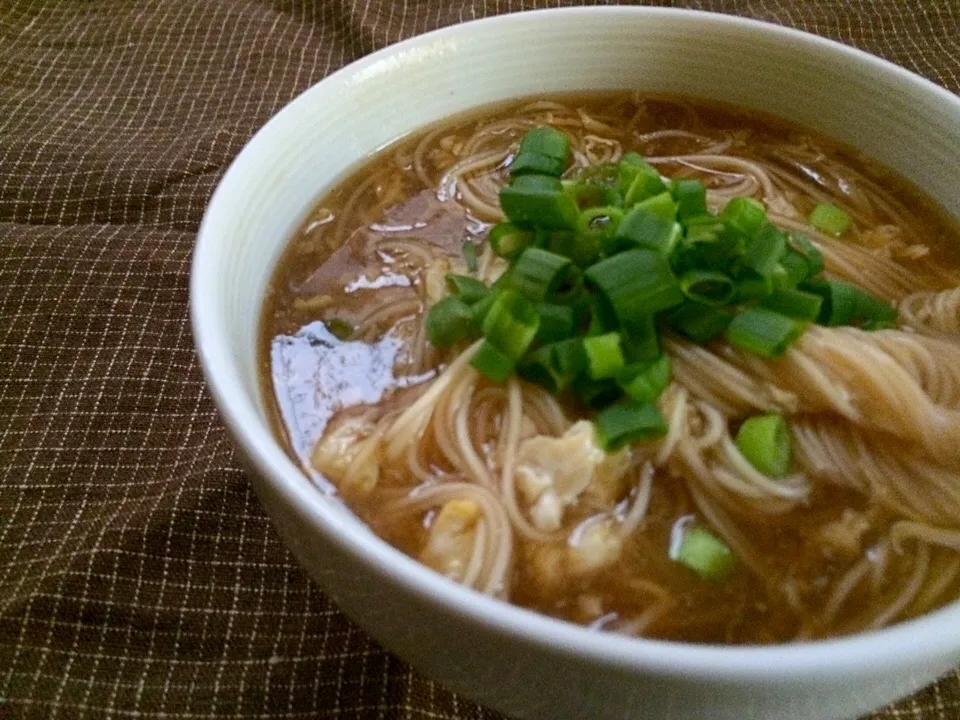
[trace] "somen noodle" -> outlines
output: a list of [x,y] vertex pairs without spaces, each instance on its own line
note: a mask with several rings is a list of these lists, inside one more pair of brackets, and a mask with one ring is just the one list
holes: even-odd
[[[889,625],[941,606],[960,596],[960,239],[956,224],[903,180],[831,141],[773,118],[694,100],[605,93],[518,102],[439,124],[378,154],[335,188],[307,218],[278,266],[265,305],[261,331],[263,388],[289,450],[321,487],[341,498],[382,537],[452,580],[493,596],[601,630],[695,642],[774,643],[836,635]],[[469,276],[489,287],[509,266],[488,243],[490,227],[504,219],[499,196],[526,131],[549,126],[570,136],[572,162],[565,179],[618,163],[638,152],[666,179],[697,178],[706,186],[706,206],[716,214],[735,197],[755,197],[777,228],[806,236],[823,255],[826,278],[846,282],[896,308],[894,324],[876,329],[811,325],[778,357],[766,358],[719,337],[704,343],[667,331],[661,345],[673,368],[668,385],[656,401],[664,431],[648,439],[603,450],[589,412],[580,402],[512,375],[496,383],[474,366],[484,338],[437,347],[424,323],[430,310],[451,293],[447,274]],[[785,473],[764,472],[738,438],[746,422],[757,416],[784,418],[794,452]],[[691,536],[712,553],[728,553],[720,574],[682,557]],[[839,233],[809,218],[825,206],[841,208]]]

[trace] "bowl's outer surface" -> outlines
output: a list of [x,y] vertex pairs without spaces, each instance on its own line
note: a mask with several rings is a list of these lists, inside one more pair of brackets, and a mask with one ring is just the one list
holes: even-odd
[[582,8],[503,16],[443,30],[388,48],[340,71],[303,94],[260,131],[231,166],[212,199],[199,234],[190,286],[195,340],[212,394],[250,470],[258,495],[300,562],[349,615],[392,651],[471,698],[522,718],[709,718],[713,720],[759,718],[825,719],[852,717],[916,689],[960,662],[960,605],[878,633],[802,646],[733,649],[630,640],[591,632],[481,597],[447,582],[378,540],[337,502],[321,495],[285,456],[267,427],[257,383],[256,330],[265,286],[283,246],[315,200],[369,153],[435,119],[491,102],[541,93],[596,89],[630,89],[691,94],[773,112],[854,145],[916,182],[953,214],[960,215],[960,100],[946,91],[875,58],[809,35],[730,17],[655,8]]

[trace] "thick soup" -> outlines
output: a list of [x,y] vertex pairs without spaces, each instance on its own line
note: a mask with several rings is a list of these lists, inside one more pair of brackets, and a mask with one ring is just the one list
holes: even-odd
[[[276,268],[260,324],[261,377],[280,438],[320,487],[338,495],[384,539],[453,580],[513,603],[590,627],[639,636],[708,643],[775,643],[843,634],[895,623],[955,600],[960,592],[960,238],[956,224],[903,180],[829,140],[773,118],[692,100],[605,93],[516,102],[431,127],[371,158],[316,206]],[[604,282],[637,258],[661,263],[671,288],[648,317],[654,343],[638,343],[626,316],[638,311]],[[571,300],[546,302],[539,292],[559,276],[530,265],[533,248],[568,275]],[[512,177],[526,206],[510,208],[512,224],[493,226],[505,220],[499,193]],[[569,139],[569,152],[551,155],[556,134],[518,144],[532,128],[554,128]],[[558,208],[576,207],[576,222],[557,231]],[[648,224],[627,232],[627,219],[638,206]]]

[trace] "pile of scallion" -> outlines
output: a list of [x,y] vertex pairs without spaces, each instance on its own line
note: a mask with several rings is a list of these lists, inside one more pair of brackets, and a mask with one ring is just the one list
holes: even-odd
[[[491,228],[488,238],[494,252],[509,261],[508,269],[490,287],[470,275],[447,275],[450,294],[431,308],[426,321],[427,336],[436,347],[448,347],[483,336],[484,340],[470,362],[493,382],[503,382],[512,372],[557,394],[568,394],[594,412],[598,441],[607,450],[665,433],[666,425],[655,403],[672,378],[669,358],[661,353],[660,334],[671,331],[703,344],[721,336],[730,344],[768,358],[780,357],[811,323],[878,328],[892,324],[896,312],[882,301],[846,283],[823,277],[823,255],[804,235],[782,233],[768,219],[762,203],[748,197],[735,197],[716,215],[707,210],[705,185],[695,179],[666,180],[637,153],[626,153],[619,162],[585,168],[564,179],[571,160],[570,140],[565,134],[543,126],[527,132],[510,167],[511,181],[500,191],[500,204],[508,220]],[[761,430],[751,461],[774,475],[784,471],[771,449],[772,434],[785,432],[776,422]],[[825,204],[814,209],[809,221],[823,231],[839,236],[849,228],[850,218],[836,206]]]

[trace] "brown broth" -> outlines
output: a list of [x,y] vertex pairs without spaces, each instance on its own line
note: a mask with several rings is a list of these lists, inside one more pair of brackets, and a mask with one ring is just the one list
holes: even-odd
[[[530,99],[451,119],[406,138],[366,161],[323,198],[293,238],[273,274],[259,327],[260,386],[289,453],[330,493],[337,489],[309,467],[310,449],[329,424],[366,413],[378,416],[407,404],[419,382],[429,381],[429,370],[446,359],[439,355],[424,369],[409,366],[417,326],[422,319],[425,272],[417,266],[417,246],[459,263],[463,241],[483,242],[487,225],[459,209],[454,201],[437,202],[436,189],[420,176],[436,179],[454,161],[453,151],[467,142],[479,124],[512,118]],[[671,532],[680,517],[698,516],[684,485],[658,472],[646,521],[628,541],[615,564],[596,574],[549,584],[530,559],[534,543],[519,542],[511,583],[511,602],[571,621],[631,633],[631,620],[648,617],[641,634],[668,639],[715,643],[770,643],[842,633],[864,608],[884,604],[909,572],[908,564],[892,556],[881,581],[857,589],[829,624],[818,621],[818,605],[846,573],[864,558],[894,518],[870,498],[819,483],[808,508],[740,523],[764,553],[763,560],[776,584],[790,583],[798,603],[788,603],[780,591],[742,568],[724,583],[708,583],[667,558]],[[617,92],[547,98],[577,108],[598,121],[594,133],[649,156],[690,152],[691,139],[676,134],[639,142],[639,136],[670,128],[731,142],[726,154],[759,160],[803,178],[843,208],[870,216],[858,224],[852,241],[869,244],[876,238],[867,230],[897,221],[902,226],[902,244],[893,246],[915,272],[944,287],[960,278],[960,235],[956,223],[912,185],[847,147],[771,116],[688,99],[635,97]],[[382,505],[412,485],[401,470],[387,469],[375,493],[363,500],[347,496],[345,501],[385,539],[416,558],[421,553],[432,514],[397,516],[383,513]],[[822,542],[824,527],[854,511],[870,521],[857,552],[847,555]],[[342,344],[321,325],[333,320],[364,328],[365,337]],[[792,202],[805,215],[817,201],[799,192]],[[664,170],[667,175],[695,173],[697,168],[677,163]],[[670,595],[658,612],[658,594],[648,586],[651,578]],[[588,515],[590,509],[574,507],[565,528]],[[884,189],[884,204],[861,195],[874,187]],[[910,260],[907,247],[922,242],[926,256]],[[387,237],[397,240],[391,251],[369,249]],[[935,602],[940,605],[958,594],[955,582]],[[439,137],[421,157],[416,154],[422,140]],[[928,609],[909,607],[904,616]],[[441,456],[426,459],[441,468]]]

